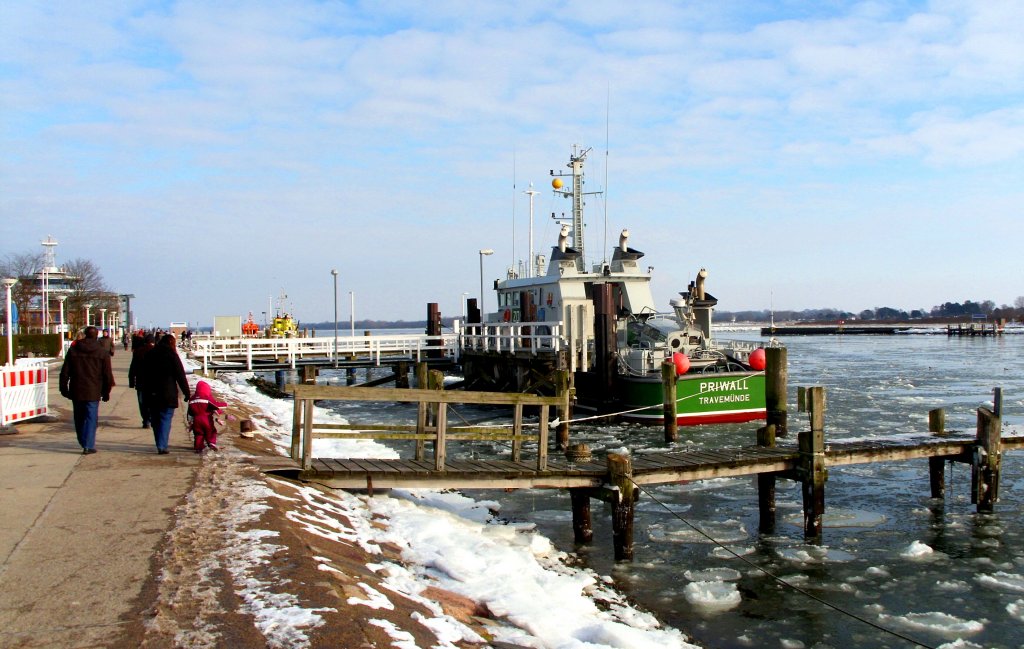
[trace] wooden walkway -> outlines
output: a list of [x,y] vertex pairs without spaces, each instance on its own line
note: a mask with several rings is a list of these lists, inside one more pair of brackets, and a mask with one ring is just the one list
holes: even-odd
[[[571,464],[563,458],[551,456],[546,470],[538,470],[536,463],[496,459],[446,459],[444,470],[436,471],[433,460],[391,459],[315,458],[309,471],[302,471],[299,461],[286,457],[267,457],[254,460],[264,471],[323,484],[335,488],[359,489],[372,488],[557,488],[598,487],[609,484],[609,469],[603,457],[591,461]],[[795,471],[801,455],[797,448],[784,446],[772,447],[750,446],[732,449],[710,449],[695,451],[636,453],[632,455],[633,481],[640,486],[706,479]],[[965,460],[973,451],[977,440],[973,437],[927,439],[918,443],[876,441],[871,443],[831,443],[825,453],[825,467],[939,457]],[[1024,448],[1024,437],[1001,437],[1003,451]]]

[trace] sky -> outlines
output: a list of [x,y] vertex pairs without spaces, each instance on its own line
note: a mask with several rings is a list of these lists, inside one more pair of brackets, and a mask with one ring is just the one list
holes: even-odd
[[482,273],[488,310],[496,305],[490,283],[529,256],[530,183],[534,188],[534,253],[549,254],[569,202],[551,192],[549,170],[564,171],[574,144],[588,148],[586,214],[588,263],[599,263],[624,227],[652,270],[655,300],[666,308],[703,267],[720,310],[834,308],[854,311],[889,306],[908,310],[967,300],[1010,304],[1024,293],[1024,267],[1019,261],[1024,224],[1024,4],[1016,1],[852,2],[841,1],[435,2],[30,2],[0,2],[0,256],[38,251],[47,235],[57,239],[56,260],[93,259],[111,290],[130,294],[139,325],[184,321],[208,327],[216,315],[261,315],[282,306],[303,323],[334,320],[333,268],[338,270],[337,318],[394,319],[424,319],[428,302],[438,302],[443,316],[460,316],[462,295],[478,296]]

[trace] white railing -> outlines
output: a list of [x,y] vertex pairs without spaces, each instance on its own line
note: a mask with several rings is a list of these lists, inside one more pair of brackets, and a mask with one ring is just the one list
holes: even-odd
[[487,352],[523,352],[535,355],[542,353],[556,353],[566,348],[567,342],[564,336],[564,325],[556,320],[549,322],[531,322],[466,324],[462,330],[463,349],[468,351]]
[[210,362],[244,361],[246,370],[253,370],[255,358],[285,358],[290,368],[295,368],[298,360],[308,358],[323,358],[333,363],[336,351],[338,358],[351,357],[372,360],[376,365],[380,365],[382,358],[400,356],[419,361],[429,354],[439,354],[445,358],[458,358],[458,336],[454,334],[431,336],[416,334],[397,334],[399,335],[339,336],[335,347],[335,337],[289,338],[219,338],[193,339],[190,356],[202,362],[204,373],[208,371]]

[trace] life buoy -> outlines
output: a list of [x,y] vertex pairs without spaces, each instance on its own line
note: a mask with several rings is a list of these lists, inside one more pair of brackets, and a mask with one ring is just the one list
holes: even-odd
[[510,309],[506,309],[503,313],[503,321],[506,322],[510,322],[511,320],[511,314],[512,316]]

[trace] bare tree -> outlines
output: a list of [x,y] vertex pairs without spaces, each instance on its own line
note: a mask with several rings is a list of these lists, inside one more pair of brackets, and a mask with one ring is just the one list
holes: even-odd
[[67,320],[73,329],[85,326],[85,305],[89,304],[91,313],[98,313],[100,309],[105,308],[112,312],[118,309],[118,299],[105,284],[100,271],[96,264],[90,260],[80,258],[76,258],[65,263],[63,267],[69,278],[72,291],[68,298],[67,305]]
[[[42,268],[45,256],[41,253],[8,253],[0,262],[0,276],[7,278],[14,278],[20,280],[12,289],[12,300],[19,313],[27,313],[30,301],[39,294],[39,288],[34,279],[37,272]],[[24,330],[23,325],[19,323],[18,329]]]

